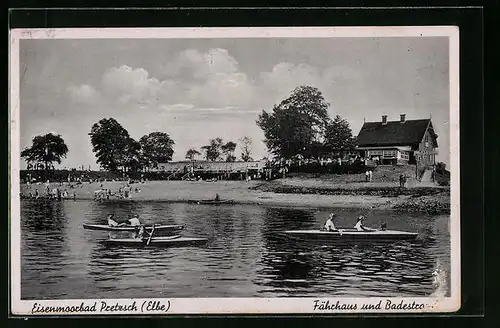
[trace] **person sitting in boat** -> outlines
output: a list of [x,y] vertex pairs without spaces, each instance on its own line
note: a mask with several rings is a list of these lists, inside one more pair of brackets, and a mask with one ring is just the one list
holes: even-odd
[[138,226],[142,225],[141,221],[139,220],[138,215],[134,215],[131,219],[128,220],[129,225],[132,226]]
[[114,216],[113,214],[109,214],[108,217],[108,225],[112,227],[118,227],[120,224],[114,220]]
[[385,231],[387,229],[387,225],[386,222],[383,222],[381,225],[381,226],[380,230]]
[[363,215],[362,215],[357,218],[357,222],[355,226],[353,227],[358,231],[373,231],[373,229],[368,228],[363,225],[363,222],[365,218]]
[[219,194],[216,194],[215,199],[215,201],[218,201],[216,202],[220,201],[220,197]]
[[334,219],[335,221],[336,215],[332,213],[331,213],[328,218],[325,224],[324,229],[327,231],[335,231],[336,229],[334,223]]

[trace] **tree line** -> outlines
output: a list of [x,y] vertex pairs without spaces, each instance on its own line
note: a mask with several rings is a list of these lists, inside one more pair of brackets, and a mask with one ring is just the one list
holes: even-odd
[[[300,86],[293,90],[290,96],[274,106],[271,111],[262,110],[256,122],[264,134],[264,142],[271,153],[281,159],[290,159],[299,155],[305,158],[318,158],[332,156],[341,156],[355,148],[355,139],[347,121],[337,115],[332,119],[328,114],[329,106],[319,89],[309,86]],[[156,131],[143,136],[138,140],[133,139],[125,128],[113,118],[104,118],[92,125],[89,135],[98,165],[110,172],[127,171],[136,171],[146,168],[152,168],[172,160],[175,143],[168,133]],[[32,146],[23,150],[20,155],[29,163],[41,164],[47,169],[54,162],[61,163],[68,153],[68,148],[61,136],[50,133],[42,136],[37,136],[33,139]],[[233,141],[224,141],[220,136],[209,140],[208,145],[203,145],[200,149],[192,148],[185,153],[185,159],[194,160],[203,154],[205,160],[235,162],[237,143]],[[244,137],[239,140],[241,161],[252,161],[252,138]]]
[[[96,161],[104,170],[111,172],[126,172],[158,167],[158,164],[171,161],[173,156],[175,143],[168,133],[156,131],[143,136],[138,141],[131,137],[128,131],[113,118],[104,118],[92,125],[89,135]],[[21,153],[21,157],[25,159],[30,167],[49,169],[54,162],[61,163],[63,158],[67,156],[68,148],[63,139],[60,135],[50,133],[42,136],[37,136],[33,139],[31,147],[24,149]],[[222,138],[218,137],[210,140],[208,144],[201,147],[199,151],[193,147],[185,153],[185,159],[194,160],[203,153],[206,160],[211,161],[223,161],[232,162],[237,160],[235,154],[237,143],[232,141],[224,142]],[[241,161],[251,161],[252,141],[250,137],[246,136],[240,139],[241,145]]]
[[[186,153],[185,158],[193,161],[198,156],[204,153],[204,159],[210,161],[221,161],[232,162],[236,161],[235,151],[238,144],[232,141],[225,142],[220,136],[213,139],[210,139],[208,144],[201,147],[200,151],[193,148],[189,149]],[[240,138],[240,159],[246,162],[254,160],[251,155],[252,151],[252,139],[247,136]]]

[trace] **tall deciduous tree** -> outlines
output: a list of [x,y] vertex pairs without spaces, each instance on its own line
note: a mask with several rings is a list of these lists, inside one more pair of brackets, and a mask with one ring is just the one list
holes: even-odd
[[188,150],[185,155],[185,158],[192,161],[198,156],[200,155],[200,152],[197,150],[193,148],[192,148]]
[[42,164],[47,169],[54,162],[60,164],[63,158],[65,158],[68,151],[68,148],[61,136],[50,133],[42,136],[37,136],[33,138],[31,147],[25,149],[21,152],[20,156],[25,159],[27,163]]
[[205,156],[206,160],[211,161],[216,161],[221,159],[223,141],[222,138],[218,137],[214,139],[210,139],[209,144],[201,147],[201,149],[205,152]]
[[148,160],[144,157],[142,153],[141,144],[137,141],[132,138],[128,138],[126,142],[125,151],[125,155],[122,167],[128,170],[133,171],[137,171],[144,167],[149,167],[148,164],[149,164]]
[[241,147],[240,145],[241,153],[241,159],[246,162],[251,161],[253,160],[251,156],[252,152],[252,145],[253,143],[251,138],[247,136],[246,136],[240,139],[240,141]]
[[326,131],[325,136],[324,146],[325,150],[337,156],[342,155],[346,152],[351,151],[354,147],[354,139],[349,124],[346,120],[342,118],[338,115],[328,124]]
[[139,142],[142,156],[142,158],[148,167],[156,167],[160,163],[165,163],[171,161],[174,151],[173,147],[175,143],[170,137],[167,133],[161,132],[153,132],[140,138]]
[[321,92],[316,88],[308,86],[300,86],[293,90],[292,94],[278,105],[273,107],[271,114],[263,110],[258,119],[256,124],[264,131],[266,146],[273,154],[283,158],[291,158],[299,154],[308,157],[313,157],[317,156],[316,151],[318,143],[322,142],[325,134],[326,128],[330,119],[327,112],[329,105],[325,100]]
[[221,146],[222,153],[224,154],[226,162],[234,162],[236,159],[235,155],[234,157],[234,152],[236,148],[237,144],[235,142],[229,141]]
[[137,152],[138,143],[130,137],[128,131],[119,124],[115,119],[111,118],[107,119],[105,118],[96,123],[92,126],[90,134],[93,151],[96,155],[98,164],[107,171],[118,171],[120,168],[124,170],[131,165],[134,161],[133,159],[139,156],[133,152]]

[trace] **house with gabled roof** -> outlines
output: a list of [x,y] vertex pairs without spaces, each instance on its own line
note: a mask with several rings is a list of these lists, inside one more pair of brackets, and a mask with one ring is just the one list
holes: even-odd
[[431,119],[426,119],[406,120],[405,114],[400,114],[400,120],[394,121],[387,121],[387,116],[383,114],[381,122],[365,122],[362,127],[357,137],[357,149],[364,158],[377,161],[381,164],[416,164],[421,167],[430,166],[435,165],[435,158],[438,148],[437,137]]

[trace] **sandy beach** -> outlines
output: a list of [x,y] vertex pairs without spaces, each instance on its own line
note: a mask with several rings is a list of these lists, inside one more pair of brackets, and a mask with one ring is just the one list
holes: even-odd
[[[289,186],[301,183],[297,181],[284,179],[277,182],[249,181],[219,181],[215,182],[197,181],[148,181],[131,185],[130,198],[122,199],[115,195],[110,196],[109,201],[151,201],[174,202],[184,202],[200,200],[213,200],[218,193],[221,200],[230,200],[235,203],[246,204],[255,204],[275,206],[286,206],[324,208],[332,208],[336,207],[347,208],[376,209],[394,209],[405,210],[402,204],[415,198],[410,195],[401,195],[394,197],[385,197],[378,195],[348,194],[337,194],[333,195],[314,193],[275,192],[273,189],[277,184]],[[84,200],[94,200],[95,194],[104,189],[110,189],[113,193],[117,193],[118,189],[127,185],[123,182],[104,182],[100,183],[83,183],[72,188],[66,183],[51,183],[49,189],[58,188],[63,191],[67,190],[69,199]],[[34,195],[37,188],[40,195],[46,195],[46,188],[44,184],[30,186],[23,184],[20,189],[23,196],[28,196],[30,192]],[[320,186],[326,188],[325,184]]]

